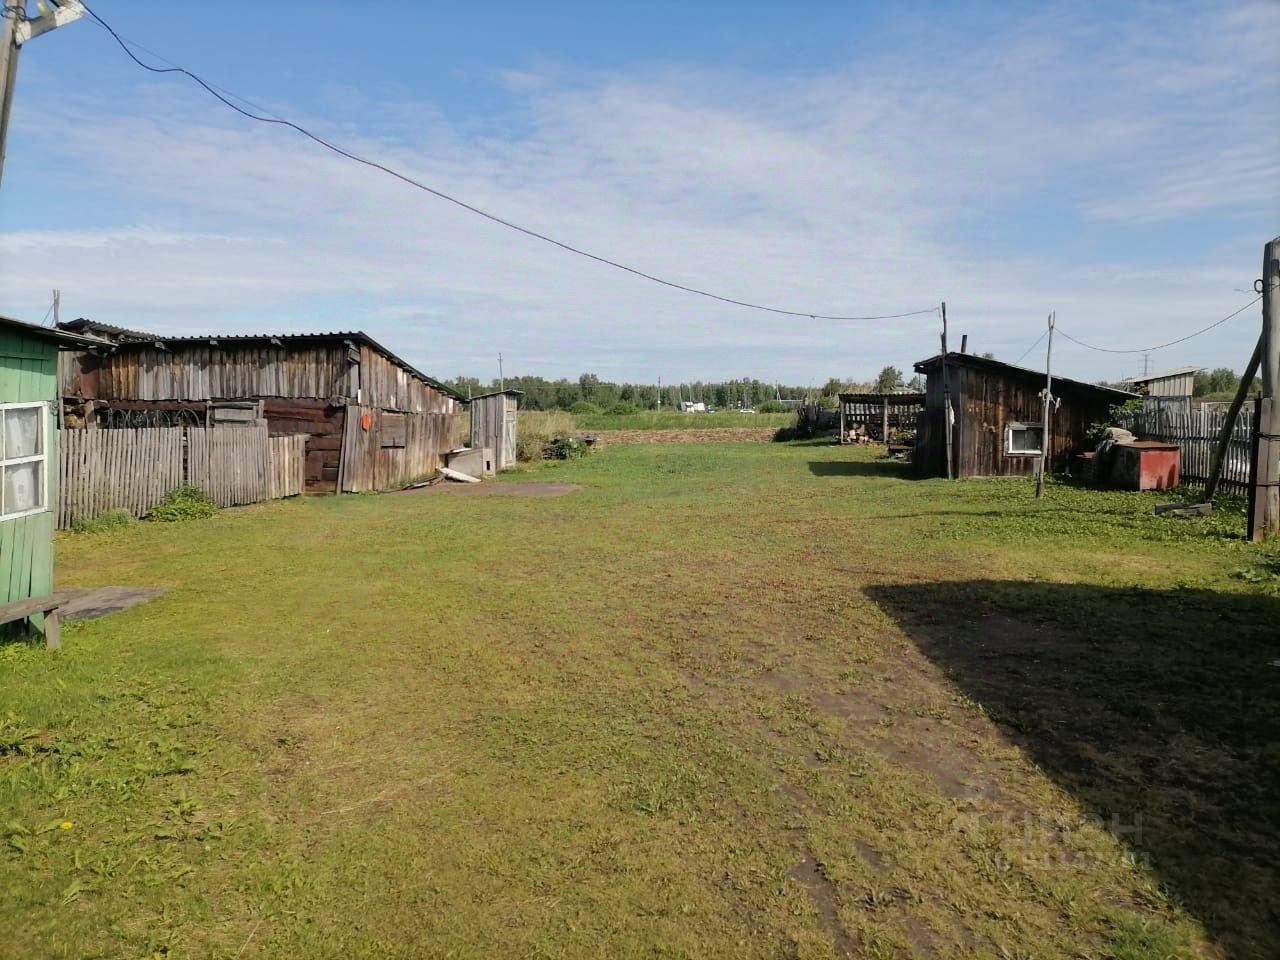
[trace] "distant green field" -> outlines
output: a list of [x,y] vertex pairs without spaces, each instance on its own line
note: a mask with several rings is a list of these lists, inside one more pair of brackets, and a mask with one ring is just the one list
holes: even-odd
[[794,415],[789,413],[751,414],[725,411],[701,414],[687,414],[674,411],[645,411],[624,416],[604,414],[575,416],[576,427],[581,430],[662,430],[732,428],[752,427],[775,428],[788,425],[794,421]]

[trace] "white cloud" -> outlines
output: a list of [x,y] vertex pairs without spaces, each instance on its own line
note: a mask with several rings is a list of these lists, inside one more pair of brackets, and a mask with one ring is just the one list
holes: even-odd
[[[1278,74],[1269,52],[1280,36],[1273,4],[1208,15],[1189,37],[1154,14],[1121,37],[1053,10],[951,57],[888,55],[832,73],[763,78],[691,66],[586,75],[564,68],[504,72],[520,133],[477,133],[412,100],[366,105],[354,91],[342,91],[366,126],[323,129],[345,145],[495,213],[647,271],[739,298],[820,313],[896,313],[948,299],[956,331],[971,333],[971,347],[1014,359],[1038,336],[1049,308],[1074,335],[1104,343],[1168,340],[1230,311],[1255,271],[1259,191],[1279,174],[1276,124],[1257,122]],[[0,277],[0,301],[9,313],[41,314],[50,287],[61,287],[70,310],[135,327],[208,331],[362,327],[430,372],[486,372],[500,349],[511,369],[570,376],[587,369],[637,379],[746,375],[802,382],[908,363],[936,349],[936,320],[927,316],[884,324],[826,323],[741,310],[658,287],[551,248],[317,149],[291,132],[240,121],[195,91],[163,84],[110,100],[45,92],[39,135],[23,142],[74,173],[80,195],[103,197],[94,219],[120,218],[102,229],[16,231],[0,240],[0,257],[24,265]],[[1156,251],[1135,249],[1128,255],[1061,252],[1073,229],[1053,218],[1073,214],[1100,230],[1124,231],[1200,217],[1211,240],[1161,265]],[[1159,362],[1241,363],[1233,322],[1213,344],[1193,344]],[[1127,361],[1063,346],[1066,373],[1113,378]]]

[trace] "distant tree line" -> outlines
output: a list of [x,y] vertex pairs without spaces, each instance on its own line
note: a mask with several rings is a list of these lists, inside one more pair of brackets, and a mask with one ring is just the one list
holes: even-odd
[[[505,378],[504,388],[523,391],[522,407],[531,410],[593,410],[629,413],[637,410],[678,409],[682,401],[701,402],[718,410],[752,409],[762,412],[782,412],[794,404],[780,402],[809,400],[832,402],[840,392],[891,392],[924,387],[918,375],[908,384],[904,382],[902,371],[887,366],[874,382],[862,382],[832,378],[820,387],[787,386],[746,378],[723,381],[696,381],[661,385],[611,382],[591,373],[584,373],[575,380],[566,379],[550,380],[537,376],[511,376]],[[460,376],[447,383],[464,396],[475,396],[500,389],[498,381],[484,382],[474,377]]]
[[[1200,371],[1196,373],[1194,379],[1193,392],[1195,397],[1223,396],[1224,398],[1234,396],[1239,387],[1240,377],[1232,369],[1221,367],[1210,371]],[[1256,376],[1250,392],[1255,394],[1261,391],[1261,379]]]

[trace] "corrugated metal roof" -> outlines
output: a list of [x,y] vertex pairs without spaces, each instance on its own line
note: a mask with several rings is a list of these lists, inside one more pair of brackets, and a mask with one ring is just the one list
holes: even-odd
[[[1046,377],[1045,372],[971,354],[949,352],[946,356],[948,363],[971,366],[999,372],[1006,372],[1023,376]],[[1071,388],[1088,391],[1094,391],[1112,395],[1120,402],[1135,398],[1139,395],[1111,387],[1088,383],[1054,374],[1053,381],[1055,386],[1065,385]],[[940,365],[943,356],[939,354],[914,364],[914,369],[918,372],[925,373],[929,367]]]
[[57,328],[46,327],[4,316],[0,316],[0,324],[17,330],[26,335],[48,339],[69,347],[85,347],[102,346],[107,342],[97,338],[73,333]]
[[1204,368],[1193,366],[1187,366],[1157,373],[1147,375],[1131,377],[1127,378],[1130,383],[1145,383],[1160,379],[1181,377],[1198,372]]

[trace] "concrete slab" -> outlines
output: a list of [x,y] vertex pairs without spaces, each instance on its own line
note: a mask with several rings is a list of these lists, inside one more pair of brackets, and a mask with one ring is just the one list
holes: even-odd
[[167,593],[167,588],[147,588],[116,586],[93,588],[74,588],[58,591],[71,597],[61,608],[62,621],[91,620],[126,610]]

